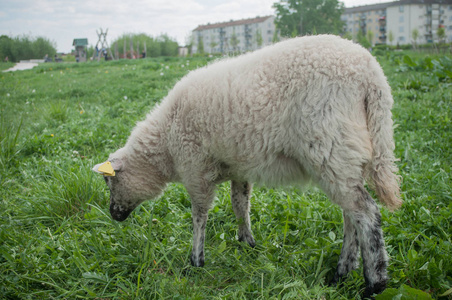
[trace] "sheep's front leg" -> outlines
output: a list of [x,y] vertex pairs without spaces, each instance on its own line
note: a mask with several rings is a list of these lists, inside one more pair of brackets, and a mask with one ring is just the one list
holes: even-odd
[[250,197],[252,188],[252,184],[247,182],[243,182],[231,181],[231,200],[233,209],[235,214],[238,221],[239,227],[238,235],[239,241],[246,241],[251,247],[255,247],[255,241],[252,235],[250,220],[249,211],[250,213]]
[[186,187],[191,197],[192,205],[193,234],[193,245],[191,257],[191,262],[192,266],[199,267],[204,266],[204,249],[205,235],[206,225],[208,217],[208,211],[210,208],[213,201],[214,195],[214,191],[215,187],[207,184],[196,188],[190,187]]
[[204,266],[204,249],[205,235],[205,231],[208,215],[203,209],[201,209],[196,205],[192,205],[193,232],[193,245],[191,257],[191,262],[192,266],[199,267]]
[[342,278],[346,276],[350,271],[358,268],[359,260],[359,246],[357,232],[348,214],[344,212],[343,214],[344,220],[344,236],[342,248],[338,263],[336,272],[332,281],[331,280],[331,285],[335,285],[340,282]]

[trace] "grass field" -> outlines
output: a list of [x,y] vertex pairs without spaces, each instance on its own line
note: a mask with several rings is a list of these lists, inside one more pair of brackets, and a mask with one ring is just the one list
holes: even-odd
[[[256,188],[253,195],[251,216],[257,247],[253,249],[237,241],[237,226],[230,202],[228,184],[221,185],[208,221],[206,237],[206,267],[192,268],[189,260],[192,234],[190,201],[183,186],[172,183],[160,199],[144,203],[123,223],[113,222],[108,211],[109,192],[101,177],[90,171],[93,165],[105,160],[110,153],[123,145],[133,127],[168,91],[189,70],[205,65],[208,58],[164,58],[77,64],[42,64],[32,70],[1,74],[0,87],[0,299],[71,299],[80,298],[105,299],[357,299],[365,286],[361,269],[352,273],[341,287],[329,287],[327,283],[334,273],[342,242],[342,215],[339,208],[331,204],[324,194],[313,188],[302,191],[294,188],[284,189]],[[402,182],[403,207],[393,214],[382,208],[382,224],[390,260],[390,287],[379,299],[411,299],[415,297],[452,299],[452,192],[451,173],[452,151],[452,61],[450,57],[428,57],[419,53],[383,53],[378,57],[393,88],[396,149]]]

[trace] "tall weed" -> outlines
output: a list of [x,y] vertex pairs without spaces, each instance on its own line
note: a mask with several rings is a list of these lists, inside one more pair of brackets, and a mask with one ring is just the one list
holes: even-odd
[[30,200],[33,204],[33,210],[32,214],[36,216],[51,216],[60,219],[73,217],[82,218],[90,209],[90,204],[96,204],[107,208],[108,202],[104,199],[109,199],[105,193],[105,186],[99,181],[93,179],[93,173],[88,165],[87,167],[80,158],[76,164],[66,162],[56,166],[52,165],[40,179],[36,181],[33,188],[37,193],[32,195]]
[[20,120],[19,125],[15,126],[14,124],[6,124],[2,114],[0,121],[0,165],[2,170],[6,170],[10,166],[16,164],[18,155],[21,149],[19,146],[18,141],[22,125],[22,119]]

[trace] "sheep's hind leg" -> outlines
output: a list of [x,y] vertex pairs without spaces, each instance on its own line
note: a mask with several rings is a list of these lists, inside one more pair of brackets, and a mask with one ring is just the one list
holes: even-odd
[[239,228],[238,233],[238,237],[239,241],[244,241],[248,243],[251,247],[255,247],[255,241],[252,234],[249,214],[250,210],[250,195],[251,197],[252,184],[247,182],[243,182],[231,181],[231,201],[234,212],[238,221]]
[[335,285],[337,284],[351,271],[358,268],[359,262],[359,248],[357,232],[349,217],[347,213],[343,212],[344,222],[344,235],[342,248],[338,263],[336,272],[330,284]]
[[356,209],[349,210],[345,212],[349,217],[356,230],[363,262],[364,275],[366,287],[362,298],[369,298],[374,294],[380,293],[386,288],[386,284],[388,280],[387,267],[387,263],[388,259],[384,244],[383,233],[381,227],[381,214],[377,205],[362,185],[354,187]]

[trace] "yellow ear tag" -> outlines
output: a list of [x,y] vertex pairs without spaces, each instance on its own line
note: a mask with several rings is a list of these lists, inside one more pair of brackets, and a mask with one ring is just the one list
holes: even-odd
[[108,161],[106,162],[100,166],[99,165],[98,171],[103,173],[104,176],[115,176],[115,172],[110,162]]

